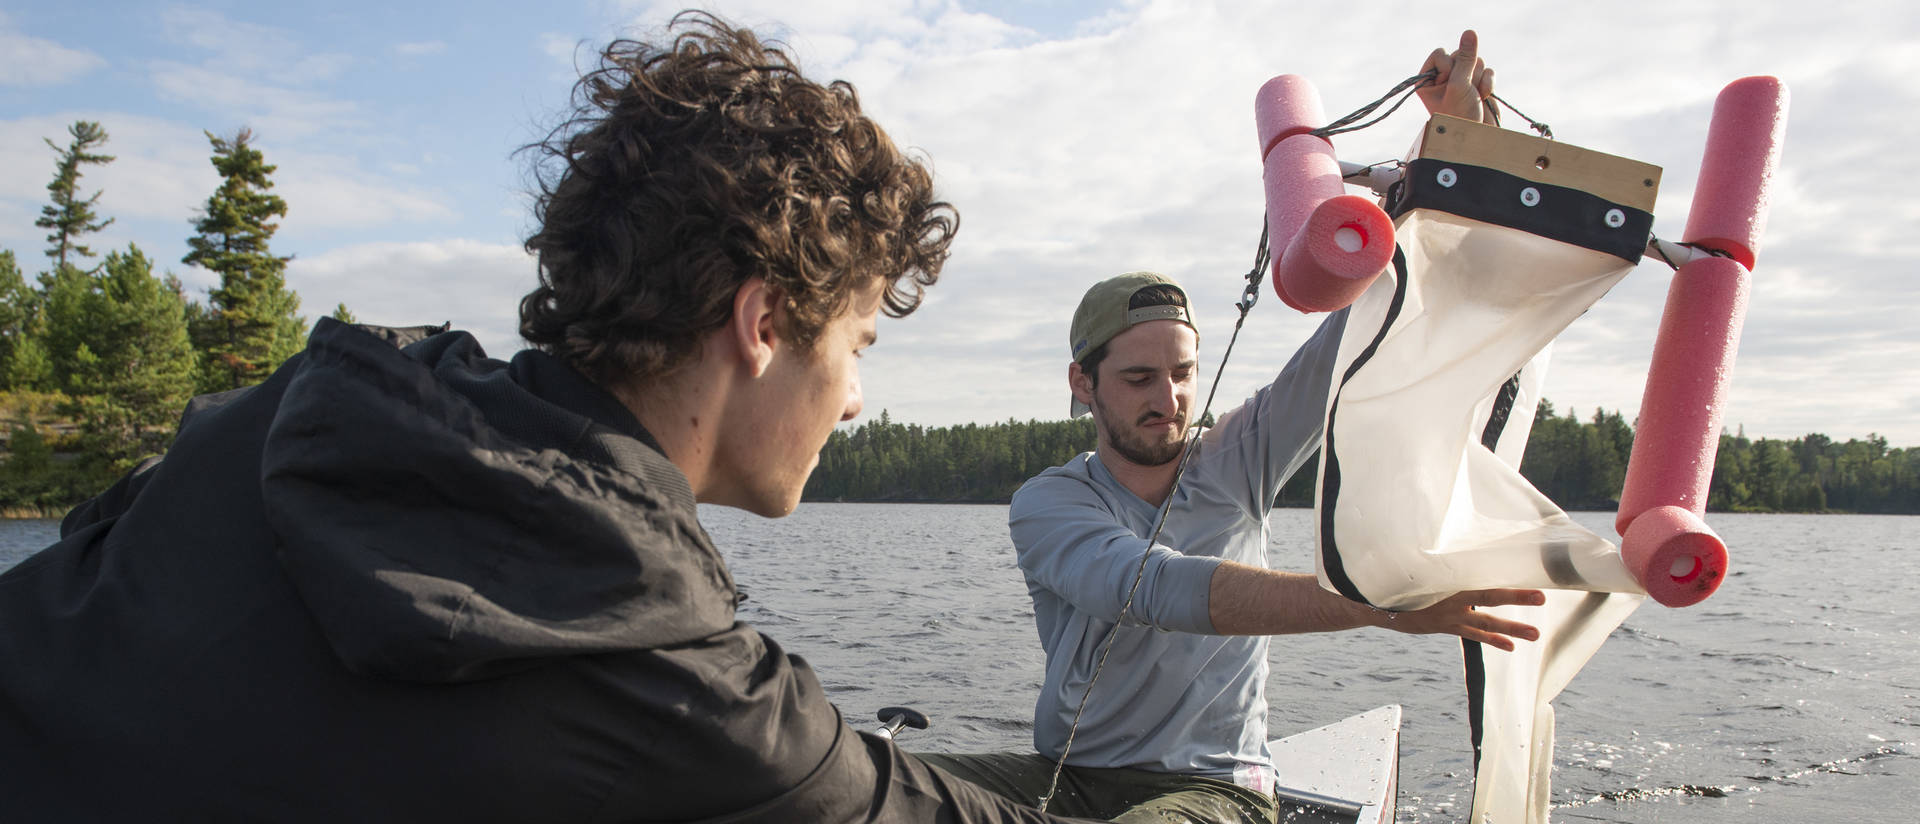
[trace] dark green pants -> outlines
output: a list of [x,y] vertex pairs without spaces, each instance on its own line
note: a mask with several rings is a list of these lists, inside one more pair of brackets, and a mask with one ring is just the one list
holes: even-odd
[[[1136,824],[1274,824],[1277,814],[1274,798],[1226,781],[1203,777],[1120,768],[1067,767],[1061,772],[1060,785],[1047,809],[1050,813]],[[916,754],[927,763],[1017,802],[1037,807],[1052,778],[1054,762],[1037,754],[992,753],[984,754]]]

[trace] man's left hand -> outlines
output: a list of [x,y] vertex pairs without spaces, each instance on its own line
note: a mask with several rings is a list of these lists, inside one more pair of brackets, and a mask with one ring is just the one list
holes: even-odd
[[1443,48],[1437,48],[1428,56],[1420,69],[1420,74],[1433,69],[1437,74],[1434,84],[1420,88],[1417,93],[1430,113],[1451,115],[1474,121],[1497,125],[1498,117],[1492,100],[1494,72],[1478,56],[1477,34],[1471,29],[1462,32],[1458,49],[1450,53]]
[[1487,589],[1461,592],[1425,609],[1393,614],[1391,619],[1380,624],[1386,628],[1412,634],[1450,634],[1508,651],[1515,649],[1513,639],[1531,641],[1538,640],[1540,631],[1532,625],[1500,618],[1474,609],[1480,606],[1500,606],[1511,605],[1536,606],[1544,604],[1545,596],[1541,591],[1529,589]]

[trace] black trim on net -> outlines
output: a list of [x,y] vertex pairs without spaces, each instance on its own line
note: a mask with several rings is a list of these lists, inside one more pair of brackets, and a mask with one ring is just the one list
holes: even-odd
[[1468,719],[1475,777],[1477,781],[1482,752],[1485,702],[1486,674],[1482,645],[1478,642],[1462,639],[1461,643],[1468,705]]
[[[1424,158],[1408,162],[1396,197],[1392,198],[1389,214],[1396,219],[1411,209],[1422,208],[1445,212],[1476,221],[1503,226],[1619,257],[1637,265],[1651,236],[1653,214],[1576,189],[1540,183],[1486,167]],[[1523,201],[1523,192],[1530,188],[1538,194],[1531,207]],[[1620,213],[1618,226],[1608,226],[1607,217],[1616,208]],[[1442,185],[1443,172],[1450,172],[1451,185]]]
[[1500,438],[1509,419],[1513,405],[1518,397],[1520,385],[1520,373],[1516,372],[1499,388],[1487,423],[1483,430],[1481,444],[1490,451],[1496,451]]
[[1337,545],[1334,527],[1334,513],[1337,508],[1341,478],[1334,433],[1339,403],[1339,391],[1376,352],[1401,312],[1409,285],[1407,266],[1403,251],[1396,245],[1392,261],[1396,282],[1395,291],[1384,320],[1367,347],[1361,352],[1342,375],[1327,414],[1322,454],[1321,505],[1319,514],[1322,566],[1329,581],[1341,595],[1353,601],[1373,606],[1346,574]]

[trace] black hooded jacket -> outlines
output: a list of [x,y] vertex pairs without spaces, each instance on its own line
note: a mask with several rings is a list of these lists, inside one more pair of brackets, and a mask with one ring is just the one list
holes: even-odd
[[60,542],[0,575],[0,816],[10,822],[113,820],[422,821],[1043,821],[843,723],[806,664],[734,617],[734,582],[699,522],[688,483],[623,405],[558,361],[535,351],[490,361],[466,333],[353,327],[323,319],[302,352],[260,386],[194,400],[165,461],[151,461],[67,517]]

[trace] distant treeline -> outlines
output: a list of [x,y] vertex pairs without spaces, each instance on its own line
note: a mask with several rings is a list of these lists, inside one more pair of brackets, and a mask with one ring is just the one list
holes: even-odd
[[[807,501],[898,501],[1005,502],[1030,476],[1095,447],[1092,420],[1007,422],[931,428],[893,422],[884,410],[877,419],[831,436],[804,494]],[[1709,509],[1717,511],[1920,514],[1920,448],[1894,449],[1879,435],[1840,443],[1818,433],[1791,440],[1749,439],[1742,433],[1722,435],[1710,491]],[[1616,507],[1633,441],[1632,429],[1619,413],[1598,410],[1586,421],[1571,412],[1560,416],[1549,401],[1540,402],[1520,472],[1544,494],[1568,509],[1611,510]],[[1280,506],[1312,506],[1317,458],[1288,482],[1277,498]]]

